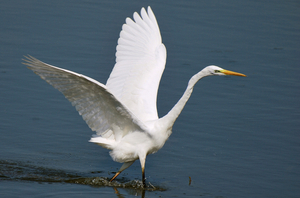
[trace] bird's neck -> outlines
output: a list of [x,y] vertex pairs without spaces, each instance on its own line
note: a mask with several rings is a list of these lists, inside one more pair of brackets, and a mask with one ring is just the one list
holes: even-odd
[[170,128],[171,129],[174,123],[180,114],[190,97],[193,91],[193,89],[196,83],[202,78],[206,76],[207,76],[203,70],[196,74],[189,80],[188,85],[183,95],[182,96],[172,109],[163,117],[160,119],[164,119],[167,124],[168,122],[168,128]]

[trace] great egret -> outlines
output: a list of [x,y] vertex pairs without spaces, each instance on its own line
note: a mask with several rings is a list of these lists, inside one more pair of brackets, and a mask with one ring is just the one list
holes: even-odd
[[105,85],[87,76],[46,64],[31,56],[27,56],[24,63],[39,76],[61,92],[72,103],[91,129],[97,133],[90,140],[90,141],[110,150],[110,154],[113,160],[123,164],[117,173],[112,177],[110,181],[114,180],[120,173],[133,164],[135,160],[139,159],[142,171],[142,180],[145,187],[145,167],[146,155],[154,153],[161,149],[171,134],[173,125],[189,98],[193,90],[194,85],[203,77],[213,75],[227,75],[246,76],[243,74],[234,72],[223,69],[217,66],[208,66],[196,74],[189,80],[188,85],[183,95],[174,107],[163,118],[158,118],[156,103],[158,87],[163,72],[165,67],[166,57],[166,48],[162,42],[159,28],[155,16],[149,6],[147,12],[143,7],[141,10],[141,16],[135,12],[133,16],[134,20],[127,18],[125,23],[122,28],[118,42],[116,56],[116,63]]

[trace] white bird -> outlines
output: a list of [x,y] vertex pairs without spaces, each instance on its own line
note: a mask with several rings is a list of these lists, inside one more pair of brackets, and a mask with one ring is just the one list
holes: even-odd
[[141,16],[135,12],[133,16],[134,21],[128,17],[122,28],[118,42],[116,56],[116,63],[105,85],[93,79],[83,75],[47,64],[31,56],[26,57],[25,64],[39,76],[61,92],[69,100],[86,122],[91,129],[97,133],[90,140],[90,141],[110,150],[110,154],[113,160],[123,164],[117,173],[112,177],[110,181],[114,180],[120,173],[133,164],[135,160],[139,159],[142,171],[142,180],[145,187],[145,167],[146,155],[154,153],[161,149],[171,134],[173,125],[189,98],[193,90],[194,85],[203,77],[213,75],[227,75],[246,76],[243,74],[229,71],[216,66],[208,66],[196,74],[189,80],[188,85],[183,95],[173,108],[166,115],[161,118],[158,117],[156,102],[159,83],[165,67],[166,57],[166,49],[162,41],[159,28],[155,16],[149,6],[147,12],[143,7],[141,10]]

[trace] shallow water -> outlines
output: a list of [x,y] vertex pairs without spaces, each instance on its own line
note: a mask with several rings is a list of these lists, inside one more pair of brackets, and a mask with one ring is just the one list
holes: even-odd
[[160,117],[166,114],[179,99],[185,88],[190,77],[206,65],[215,64],[230,70],[244,73],[249,77],[211,77],[203,79],[198,83],[190,100],[175,124],[170,138],[159,152],[147,157],[146,174],[148,189],[145,191],[140,188],[141,173],[140,166],[137,162],[121,174],[114,184],[106,182],[122,165],[112,161],[107,150],[88,142],[93,133],[66,99],[58,92],[21,64],[22,56],[29,54],[45,62],[83,74],[105,83],[114,64],[114,56],[117,39],[125,18],[149,3],[145,1],[120,1],[116,2],[106,1],[40,1],[36,2],[10,1],[0,3],[0,110],[0,150],[0,197],[7,197],[115,197],[189,197],[300,197],[300,141],[299,137],[300,119],[299,91],[300,85],[298,74],[300,70],[299,35],[300,4],[296,1],[274,1],[270,2],[240,1],[167,1],[163,4],[156,2],[150,4],[157,18],[168,53],[167,63],[158,94],[158,108]]

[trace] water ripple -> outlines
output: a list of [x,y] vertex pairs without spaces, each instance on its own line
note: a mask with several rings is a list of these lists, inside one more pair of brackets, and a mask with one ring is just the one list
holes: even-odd
[[[60,170],[44,167],[36,166],[29,163],[31,162],[26,163],[6,160],[0,160],[0,180],[24,181],[31,182],[61,183],[69,183],[74,184],[89,185],[93,187],[113,187],[117,194],[117,188],[122,188],[130,190],[130,189],[134,190],[143,191],[165,191],[166,189],[162,187],[148,183],[146,188],[144,189],[141,181],[135,180],[130,181],[118,180],[122,182],[117,181],[109,182],[109,178],[103,177],[92,177],[85,173],[68,172],[64,170]],[[94,172],[90,173],[94,175]]]

